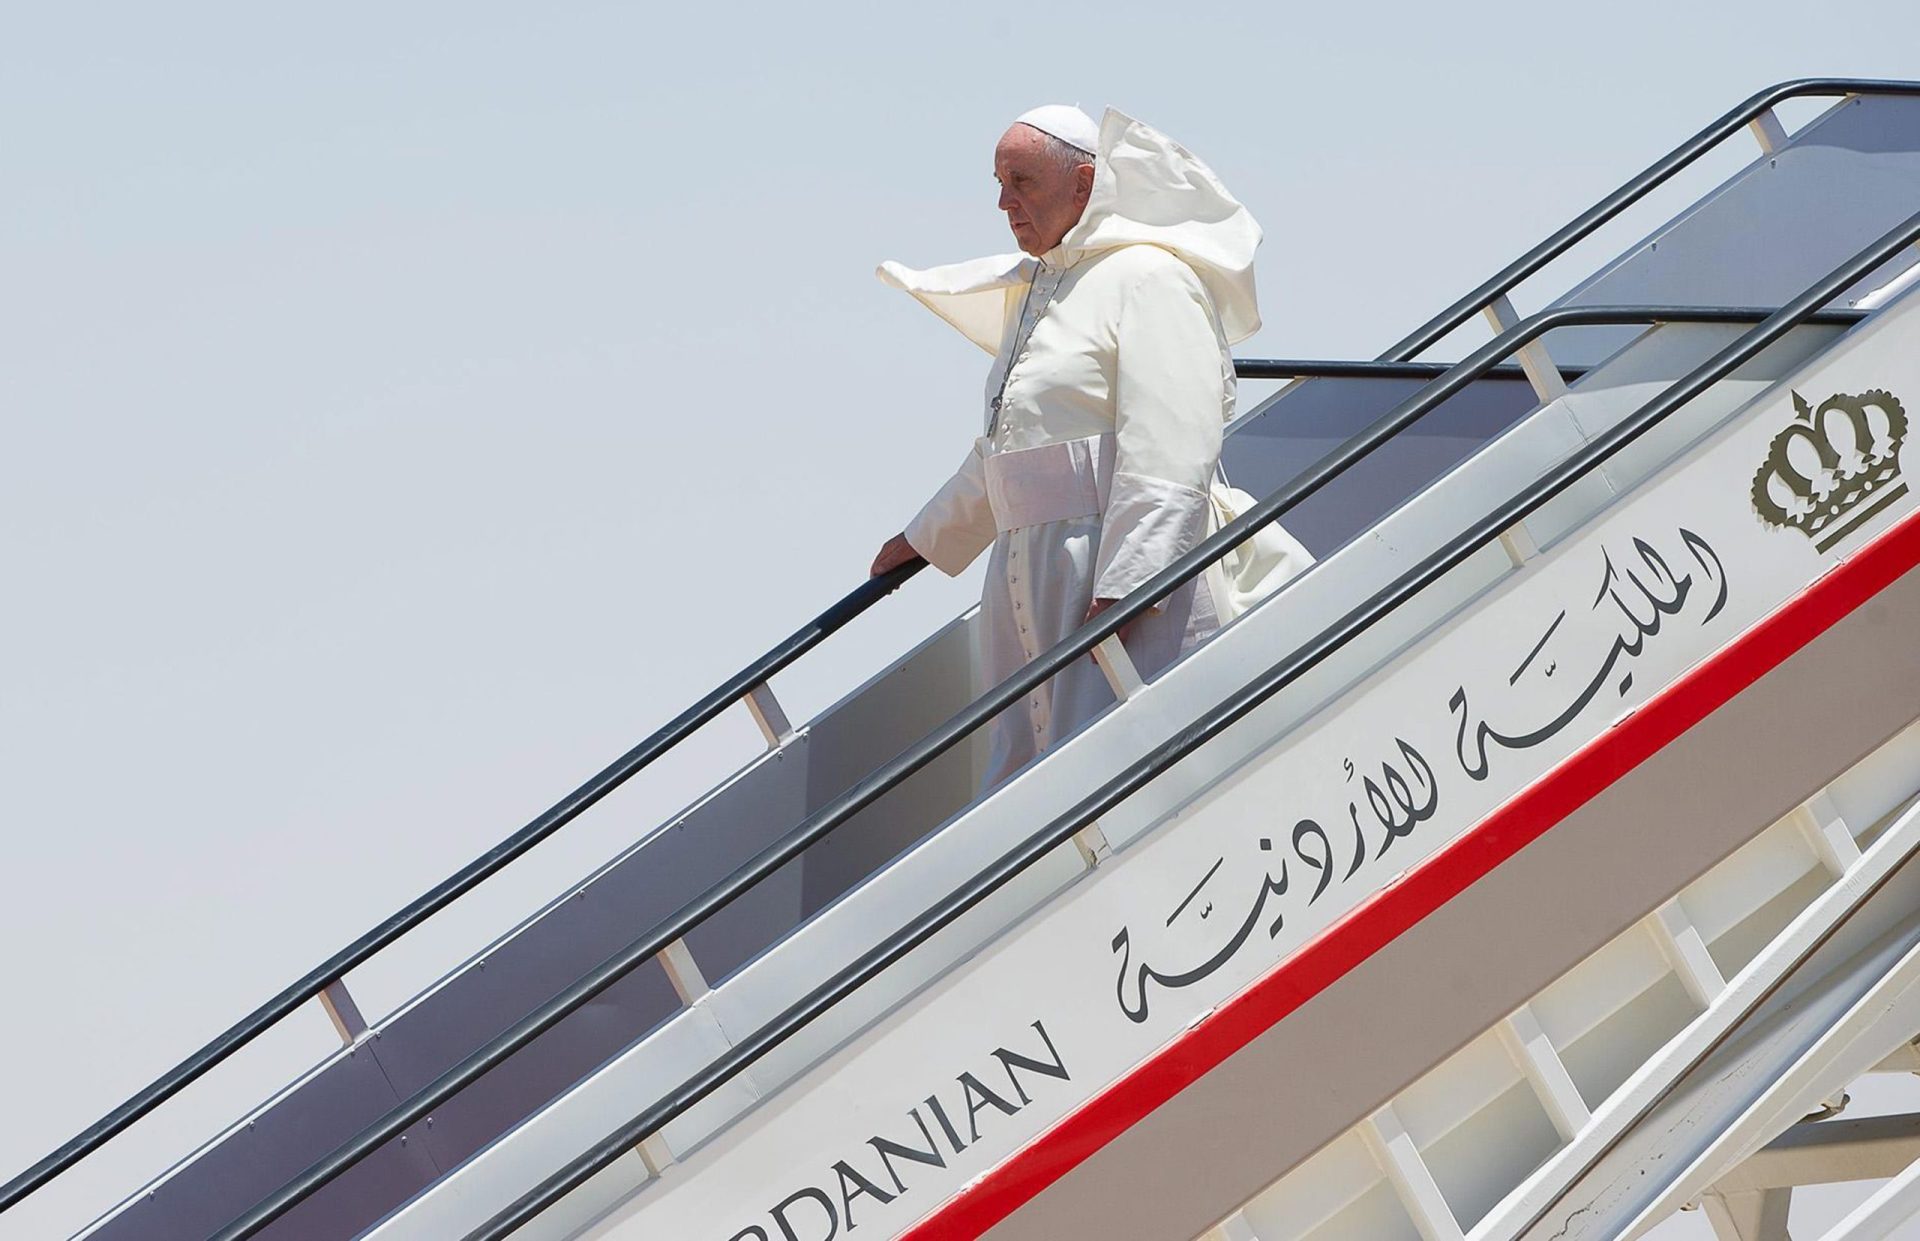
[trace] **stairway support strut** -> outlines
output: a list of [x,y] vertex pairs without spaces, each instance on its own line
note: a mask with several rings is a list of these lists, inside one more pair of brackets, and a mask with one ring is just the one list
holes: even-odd
[[751,688],[741,700],[745,704],[766,741],[769,750],[777,749],[793,735],[794,730],[783,708],[774,694],[769,682],[762,681]]
[[1361,1124],[1360,1131],[1362,1138],[1424,1241],[1464,1241],[1464,1234],[1430,1170],[1391,1104],[1386,1104]]
[[1525,522],[1521,521],[1510,527],[1499,535],[1499,544],[1507,555],[1513,567],[1520,568],[1540,554],[1540,549]]
[[1133,697],[1145,687],[1144,681],[1116,633],[1103,640],[1094,648],[1093,656],[1117,698],[1124,701]]
[[1826,872],[1834,879],[1843,875],[1861,858],[1861,850],[1845,819],[1825,789],[1797,808],[1794,816]]
[[662,967],[682,1004],[690,1006],[709,992],[710,987],[684,939],[680,938],[669,943],[656,957]]
[[350,1046],[368,1031],[368,1025],[347,988],[344,979],[336,979],[325,987],[317,998],[345,1045]]
[[677,1161],[661,1133],[656,1132],[640,1140],[634,1149],[646,1168],[650,1177],[657,1177],[667,1168]]
[[1719,1241],[1789,1241],[1788,1224],[1791,1190],[1780,1188],[1725,1194],[1709,1194],[1702,1200],[1702,1207]]
[[[1522,368],[1541,403],[1545,405],[1565,395],[1568,389],[1559,368],[1553,363],[1542,339],[1534,339],[1515,351],[1514,356]],[[1482,312],[1489,321],[1496,335],[1507,332],[1519,324],[1520,319],[1508,296],[1503,294],[1486,305]]]
[[1236,1211],[1205,1234],[1201,1241],[1262,1241],[1242,1211]]
[[1771,157],[1788,144],[1789,137],[1775,110],[1769,107],[1754,117],[1748,124],[1748,128],[1758,143],[1764,155]]
[[1523,1005],[1496,1027],[1501,1041],[1511,1057],[1527,1078],[1562,1141],[1571,1141],[1591,1118],[1591,1112],[1557,1051],[1541,1026],[1530,1005]]
[[1663,905],[1645,923],[1690,998],[1703,1010],[1727,988],[1725,977],[1711,956],[1700,933],[1676,899]]

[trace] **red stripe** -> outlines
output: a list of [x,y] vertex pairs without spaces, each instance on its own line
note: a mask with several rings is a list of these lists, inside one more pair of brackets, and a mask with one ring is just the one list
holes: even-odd
[[1084,1160],[1594,797],[1920,563],[1920,512],[1909,515],[1648,701],[1645,705],[1549,771],[1462,836],[1413,868],[1400,882],[1375,893],[1253,984],[901,1234],[901,1241],[939,1241],[977,1236],[1001,1221]]

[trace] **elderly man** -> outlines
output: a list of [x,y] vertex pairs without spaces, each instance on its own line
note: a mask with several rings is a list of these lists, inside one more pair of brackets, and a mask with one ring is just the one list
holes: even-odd
[[[1215,482],[1224,424],[1234,410],[1235,381],[1228,346],[1259,327],[1251,263],[1261,230],[1206,166],[1155,130],[1110,109],[1099,127],[1079,109],[1055,105],[1025,113],[1000,139],[993,158],[1000,203],[1022,255],[999,256],[923,271],[883,263],[881,279],[909,292],[995,357],[986,386],[985,430],[953,477],[872,563],[876,575],[918,555],[953,576],[991,546],[980,620],[980,670],[995,684],[1164,568],[1217,528]],[[989,788],[1114,701],[1106,679],[1090,658],[1077,662],[995,719],[985,783]],[[1122,631],[1123,643],[1140,674],[1150,677],[1219,626],[1220,578],[1210,574],[1190,582]]]

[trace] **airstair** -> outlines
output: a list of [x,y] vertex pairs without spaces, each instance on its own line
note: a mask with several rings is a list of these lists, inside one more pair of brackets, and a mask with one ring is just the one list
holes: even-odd
[[[1784,84],[1747,100],[1372,362],[1243,361],[1241,375],[1285,384],[1230,428],[1225,468],[1260,505],[1008,683],[972,685],[968,612],[809,722],[790,721],[769,681],[914,573],[868,582],[542,816],[321,966],[0,1192],[7,1213],[302,1006],[324,1007],[341,1048],[79,1233],[92,1239],[564,1237],[757,1241],[962,1237],[1247,1241],[1629,1238],[1697,1208],[1722,1239],[1780,1241],[1797,1185],[1884,1180],[1828,1241],[1920,1235],[1920,1116],[1850,1116],[1847,1089],[1865,1075],[1920,1069],[1920,642],[1920,510],[1901,469],[1920,407],[1920,84],[1829,79]],[[368,1021],[351,995],[351,972],[577,817],[723,711],[747,709],[766,752],[393,1013]],[[1270,520],[1306,542],[1317,564],[1156,679],[1143,683],[1113,634]],[[1092,657],[1115,687],[1116,706],[988,796],[975,797],[982,724],[1069,662]],[[1756,159],[1533,316],[1514,311],[1512,290],[1707,153],[1757,138]],[[1495,336],[1455,365],[1417,360],[1475,317]],[[1831,104],[1790,133],[1775,108],[1807,98]]]

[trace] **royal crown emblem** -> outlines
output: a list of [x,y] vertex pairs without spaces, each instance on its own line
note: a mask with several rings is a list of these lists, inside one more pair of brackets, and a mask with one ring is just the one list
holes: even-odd
[[1901,402],[1886,390],[1872,390],[1855,395],[1835,394],[1814,408],[1797,391],[1792,393],[1795,419],[1771,441],[1766,459],[1752,480],[1752,505],[1763,520],[1774,527],[1799,529],[1823,552],[1907,492],[1900,478],[1899,454],[1908,424]]

